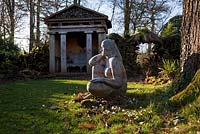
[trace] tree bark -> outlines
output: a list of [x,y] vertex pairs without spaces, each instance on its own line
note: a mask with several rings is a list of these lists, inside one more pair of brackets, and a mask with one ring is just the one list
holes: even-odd
[[77,5],[77,0],[74,0],[74,4]]
[[10,13],[11,27],[10,40],[10,41],[14,43],[14,39],[15,25],[15,0],[12,0],[11,3],[11,9]]
[[36,13],[37,17],[36,22],[37,20],[36,27],[36,45],[39,46],[40,42],[40,15],[41,11],[40,13],[41,9],[41,0],[38,0],[37,3],[37,15]]
[[78,0],[78,5],[80,5],[81,1],[82,0]]
[[[15,0],[4,0],[8,13],[9,19],[9,25],[10,23],[9,28],[9,34],[8,32],[9,36],[10,41],[14,43],[14,38],[15,24]],[[4,15],[3,17],[5,17]]]
[[1,32],[2,35],[0,36],[2,36],[4,40],[3,39],[3,43],[5,43],[6,36],[5,25],[4,27],[5,23],[5,18],[2,16],[5,16],[5,1],[3,0],[1,4],[3,5],[1,5],[2,7],[1,12],[2,10],[1,15],[2,19],[1,20],[1,30],[2,34]]
[[132,0],[131,1],[131,3],[129,0],[125,0],[124,15],[124,36],[128,35],[129,33],[130,20],[131,10],[131,6]]
[[114,18],[115,10],[117,2],[117,0],[114,0],[113,2],[113,6],[112,11],[111,20],[110,18],[111,22],[112,22]]
[[183,3],[183,12],[182,29],[182,33],[181,31],[182,37],[182,41],[181,64],[181,70],[182,74],[183,82],[186,80],[190,80],[194,75],[196,71],[200,68],[200,1],[198,0],[184,0]]
[[34,20],[35,22],[34,8],[34,0],[30,0],[30,40],[29,51],[30,53],[33,47],[34,41],[34,22],[35,24]]

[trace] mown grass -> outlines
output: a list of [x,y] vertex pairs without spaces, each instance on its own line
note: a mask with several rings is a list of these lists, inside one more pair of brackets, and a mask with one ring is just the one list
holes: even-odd
[[197,108],[192,109],[188,107],[181,109],[175,109],[168,104],[168,99],[170,98],[169,89],[163,86],[158,86],[148,85],[131,82],[128,83],[128,90],[127,95],[129,98],[126,105],[107,107],[104,105],[100,105],[89,108],[81,107],[81,103],[75,103],[74,98],[76,97],[77,93],[86,91],[86,85],[87,81],[81,80],[35,80],[31,81],[24,81],[1,85],[0,86],[0,133],[5,134],[95,134],[130,134],[145,133],[143,134],[156,133],[160,134],[167,133],[192,133],[196,134],[200,129],[200,115],[197,111],[199,107],[195,105]]

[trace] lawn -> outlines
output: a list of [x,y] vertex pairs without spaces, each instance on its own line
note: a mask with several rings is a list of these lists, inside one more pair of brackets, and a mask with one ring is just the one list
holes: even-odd
[[80,103],[75,103],[74,100],[76,97],[77,93],[86,91],[86,85],[87,81],[81,80],[33,80],[31,81],[22,81],[1,85],[0,86],[0,134],[113,134],[136,134],[142,133],[146,134],[153,133],[192,133],[196,134],[200,132],[200,119],[199,121],[200,114],[193,115],[192,111],[188,108],[182,109],[177,109],[173,108],[167,103],[170,96],[168,87],[163,86],[156,86],[130,82],[128,84],[128,90],[127,95],[129,98],[126,105],[114,105],[111,107],[107,107],[103,105],[94,106],[91,108],[82,108]]

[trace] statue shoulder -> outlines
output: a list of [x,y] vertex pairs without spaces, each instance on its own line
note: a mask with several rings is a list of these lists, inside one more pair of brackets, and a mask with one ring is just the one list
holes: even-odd
[[120,61],[115,57],[111,57],[113,58],[109,58],[109,62],[110,66],[116,66],[114,67],[119,66],[120,62],[119,64]]
[[117,57],[111,57],[110,59],[109,57],[109,62],[118,62],[119,61]]

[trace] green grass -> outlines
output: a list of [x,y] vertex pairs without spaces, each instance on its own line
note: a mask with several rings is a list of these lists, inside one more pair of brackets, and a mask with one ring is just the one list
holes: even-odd
[[[180,110],[172,111],[173,110],[167,103],[170,96],[168,93],[169,89],[163,86],[157,86],[147,85],[131,82],[128,83],[128,88],[127,95],[130,99],[126,105],[114,106],[111,107],[101,106],[90,108],[83,108],[80,103],[76,103],[73,101],[78,92],[82,92],[86,91],[86,85],[87,81],[77,80],[35,80],[31,81],[21,81],[8,84],[0,85],[0,134],[123,134],[134,134],[141,133],[146,134],[153,133],[179,133],[180,129],[182,133],[195,133],[200,131],[200,115],[197,111],[199,107],[191,109],[186,107]],[[175,122],[177,119],[177,125]]]

